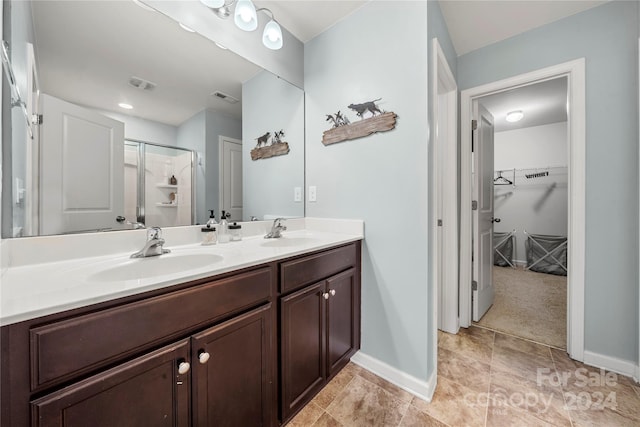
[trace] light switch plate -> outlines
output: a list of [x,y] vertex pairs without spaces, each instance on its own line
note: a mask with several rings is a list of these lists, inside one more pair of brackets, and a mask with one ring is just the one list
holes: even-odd
[[308,201],[311,202],[316,202],[317,200],[317,190],[316,186],[309,186],[309,190]]
[[301,202],[302,200],[302,191],[301,187],[294,187],[294,202]]

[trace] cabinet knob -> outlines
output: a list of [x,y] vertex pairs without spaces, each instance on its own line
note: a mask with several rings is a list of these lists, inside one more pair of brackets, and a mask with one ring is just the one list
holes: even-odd
[[330,292],[331,296],[335,296],[336,294],[336,290],[334,289],[332,289],[328,292]]
[[202,350],[198,353],[198,357],[199,363],[204,364],[209,360],[210,356],[210,354],[209,353]]
[[182,375],[186,374],[189,370],[190,368],[190,364],[187,362],[183,360],[178,364],[178,373]]
[[328,300],[329,297],[329,293],[323,293],[322,295],[325,300]]

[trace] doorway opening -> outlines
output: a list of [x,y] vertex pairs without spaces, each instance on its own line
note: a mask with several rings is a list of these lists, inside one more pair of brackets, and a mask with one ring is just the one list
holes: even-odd
[[472,290],[473,321],[476,325],[557,348],[566,349],[567,303],[568,187],[567,76],[553,79],[477,98],[475,110],[491,117],[482,121],[475,132],[487,132],[484,128],[488,121],[492,123],[492,135],[479,135],[474,140],[474,184],[480,191],[473,191],[479,206],[474,213],[475,218],[481,218],[483,209],[489,208],[486,224],[474,220],[474,225],[486,229],[489,235],[474,231],[474,236],[480,236],[474,243],[474,281],[483,281],[482,273],[490,274],[490,283],[478,284],[477,288],[490,288],[482,295],[479,289]]
[[[478,282],[478,272],[473,271],[474,242],[478,243],[473,223],[472,200],[473,180],[472,128],[473,106],[478,104],[478,100],[487,96],[560,78],[567,78],[567,123],[568,145],[566,153],[567,157],[567,190],[568,196],[567,219],[567,329],[566,349],[572,358],[580,361],[584,359],[584,291],[585,257],[585,65],[584,58],[576,60],[465,90],[461,92],[460,211],[460,280],[459,313],[460,326],[467,327],[472,324],[472,292],[482,292],[491,300],[493,289],[485,284]],[[484,238],[484,245],[491,250],[493,246],[493,239]],[[493,164],[488,175],[492,180],[494,176]],[[474,280],[477,284],[477,291],[472,291]],[[493,202],[493,195],[484,199]],[[475,254],[484,253],[476,249]],[[485,273],[484,278],[493,276]],[[527,231],[535,234],[534,230]]]

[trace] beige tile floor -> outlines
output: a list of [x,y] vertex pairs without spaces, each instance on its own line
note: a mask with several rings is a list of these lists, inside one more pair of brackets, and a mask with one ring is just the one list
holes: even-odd
[[640,427],[640,386],[629,378],[601,371],[572,360],[563,351],[477,327],[472,327],[454,335],[439,332],[438,383],[433,399],[429,404],[350,362],[287,426],[291,427],[326,426],[344,427],[359,426],[518,426],[596,426],[600,427],[629,426]]

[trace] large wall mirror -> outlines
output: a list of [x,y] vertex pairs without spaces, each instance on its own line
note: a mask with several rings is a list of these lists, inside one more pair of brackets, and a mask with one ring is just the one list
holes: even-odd
[[[219,220],[222,209],[230,213],[232,221],[304,216],[304,197],[293,197],[304,190],[304,91],[292,85],[153,9],[132,1],[19,1],[4,1],[5,69],[13,73],[3,80],[3,101],[2,236],[14,237],[131,229],[141,225],[166,227],[205,223],[211,208]],[[281,132],[291,151],[285,155],[253,161],[250,153],[261,135]]]

